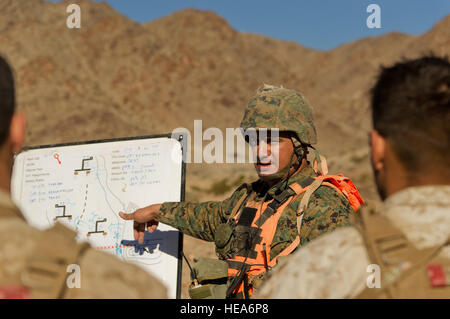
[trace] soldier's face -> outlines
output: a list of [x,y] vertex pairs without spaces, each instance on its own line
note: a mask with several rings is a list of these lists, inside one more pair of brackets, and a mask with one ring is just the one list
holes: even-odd
[[261,177],[275,174],[286,168],[289,164],[294,148],[288,132],[279,132],[278,137],[274,137],[267,133],[267,137],[258,135],[258,137],[255,141],[251,141],[250,144],[252,148],[254,163],[257,174]]

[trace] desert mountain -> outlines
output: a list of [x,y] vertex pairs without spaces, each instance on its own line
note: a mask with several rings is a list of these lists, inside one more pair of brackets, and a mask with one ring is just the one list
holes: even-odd
[[[41,0],[0,0],[0,53],[8,58],[15,69],[18,89],[18,106],[27,113],[29,127],[27,139],[29,145],[48,144],[120,137],[168,133],[177,127],[187,127],[192,133],[194,120],[203,119],[203,127],[238,127],[246,104],[257,88],[264,82],[296,89],[305,94],[313,107],[319,138],[319,150],[328,157],[331,172],[343,172],[353,179],[367,198],[376,198],[368,158],[367,132],[370,128],[368,92],[381,65],[388,65],[404,57],[414,57],[433,51],[438,55],[450,54],[450,15],[421,36],[392,33],[348,43],[329,51],[312,50],[294,42],[286,42],[254,34],[241,33],[233,29],[224,19],[213,12],[187,9],[145,24],[139,24],[121,15],[105,3],[98,3],[87,0],[80,1],[82,22],[82,29],[69,29],[66,25],[66,6],[72,2],[52,3]],[[223,199],[242,178],[254,178],[252,167],[248,165],[189,165],[187,180],[187,200]]]

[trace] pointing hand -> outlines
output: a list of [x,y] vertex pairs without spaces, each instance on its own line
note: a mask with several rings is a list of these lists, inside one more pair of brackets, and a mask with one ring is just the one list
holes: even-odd
[[143,243],[145,231],[146,227],[149,232],[153,232],[157,228],[158,224],[158,217],[161,205],[162,204],[155,204],[136,210],[135,212],[128,214],[122,212],[118,212],[120,217],[125,220],[134,220],[134,238],[141,244]]

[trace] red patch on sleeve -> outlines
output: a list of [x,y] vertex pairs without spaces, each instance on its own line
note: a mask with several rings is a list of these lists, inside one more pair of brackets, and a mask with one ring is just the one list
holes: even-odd
[[446,276],[443,266],[439,264],[431,264],[427,266],[427,267],[430,284],[434,287],[438,287],[447,286],[448,282]]
[[30,294],[28,288],[24,286],[0,286],[0,299],[26,299],[30,298]]

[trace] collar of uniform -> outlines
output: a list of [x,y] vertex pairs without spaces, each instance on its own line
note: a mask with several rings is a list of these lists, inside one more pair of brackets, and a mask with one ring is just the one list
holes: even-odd
[[435,186],[425,186],[409,187],[390,196],[386,199],[382,206],[381,212],[398,228],[420,249],[426,248],[444,243],[450,234],[450,185],[437,185]]
[[431,204],[433,205],[450,207],[450,185],[429,185],[427,186],[421,186],[409,187],[395,193],[388,197],[385,201],[385,205],[393,206],[398,205],[421,206],[427,206]]
[[10,195],[7,191],[0,189],[0,207],[2,207],[13,210],[20,218],[24,218],[17,207],[13,202],[11,199]]
[[[313,178],[317,175],[311,166],[309,164],[298,172],[289,178],[288,183],[288,187],[294,183],[298,183],[300,186],[305,187],[311,184],[314,180]],[[277,184],[269,189],[267,193],[271,198],[279,191],[280,187],[284,185],[284,183],[280,185]],[[264,182],[260,180],[256,181],[258,182],[253,183],[253,189],[257,191],[261,186]]]

